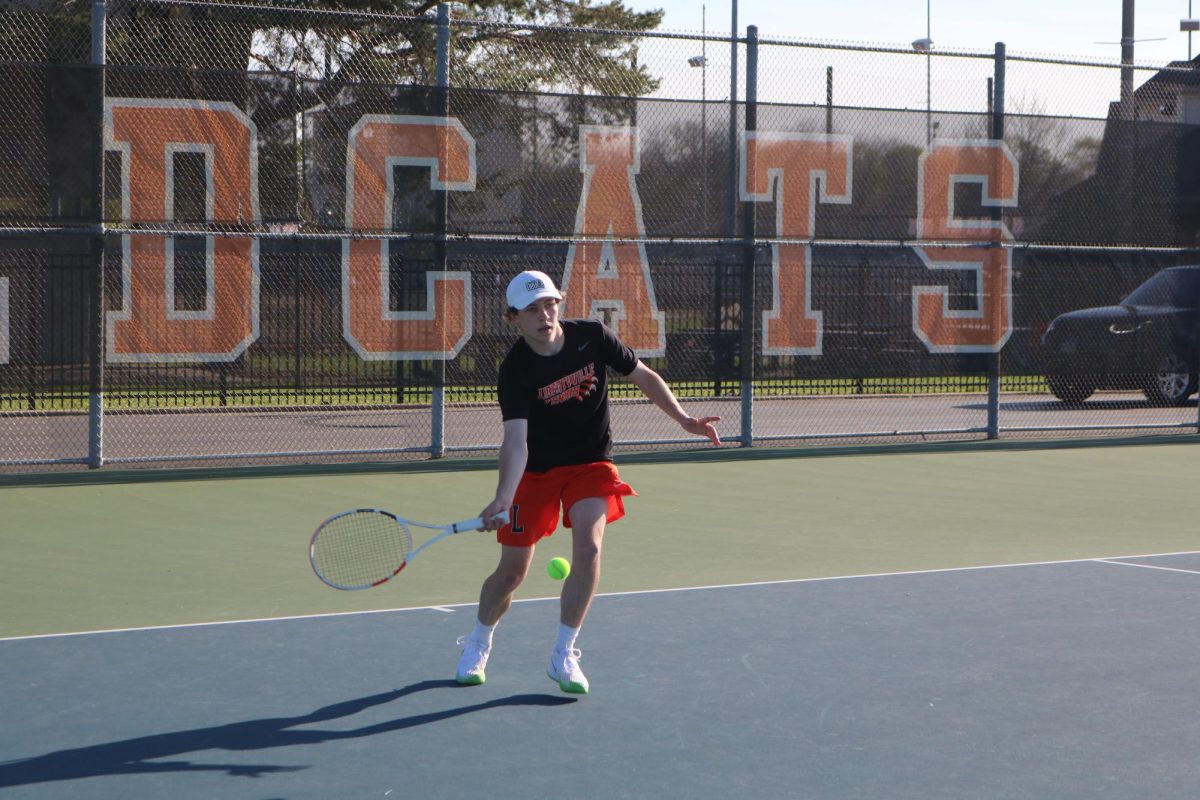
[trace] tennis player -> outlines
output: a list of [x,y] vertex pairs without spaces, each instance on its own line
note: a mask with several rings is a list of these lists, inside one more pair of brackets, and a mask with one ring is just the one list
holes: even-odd
[[[564,692],[584,694],[590,685],[580,667],[576,640],[599,583],[602,541],[606,525],[625,516],[623,497],[637,493],[622,481],[612,460],[612,441],[608,403],[608,367],[632,381],[657,406],[686,431],[721,444],[714,426],[720,417],[689,417],[663,378],[644,364],[601,321],[560,319],[561,294],[546,273],[525,270],[508,284],[506,319],[520,335],[499,368],[498,395],[504,425],[495,498],[480,512],[489,530],[496,530],[501,549],[498,566],[482,585],[475,630],[458,641],[464,648],[455,674],[458,684],[483,684],[495,628],[530,569],[536,543],[556,530],[562,510],[563,524],[572,530],[572,567],[561,591],[559,633],[553,648],[548,673]],[[508,509],[509,523],[501,525],[497,515]]]

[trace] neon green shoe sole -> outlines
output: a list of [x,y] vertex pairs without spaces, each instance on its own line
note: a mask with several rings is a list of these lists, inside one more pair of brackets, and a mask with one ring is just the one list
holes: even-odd
[[548,670],[547,674],[550,679],[558,685],[562,692],[572,694],[587,694],[589,690],[588,684],[569,681],[564,681],[555,676],[552,671]]
[[465,636],[459,638],[457,643],[463,648],[456,670],[455,679],[459,685],[470,686],[483,684],[486,680],[485,669],[491,649],[490,644],[480,643]]

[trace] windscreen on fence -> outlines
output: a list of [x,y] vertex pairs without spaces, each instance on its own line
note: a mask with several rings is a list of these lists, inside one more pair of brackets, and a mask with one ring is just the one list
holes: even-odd
[[[763,392],[798,395],[978,388],[999,377],[1076,403],[1103,389],[1137,389],[1158,403],[1181,403],[1195,388],[1200,292],[1190,265],[1200,221],[1200,131],[1180,107],[1188,81],[1167,70],[1096,118],[1002,110],[1003,59],[954,56],[971,88],[944,109],[866,107],[846,100],[825,102],[729,102],[717,92],[687,99],[665,98],[652,54],[699,43],[648,35],[456,23],[449,32],[450,86],[437,87],[434,20],[196,4],[112,4],[106,67],[87,66],[84,17],[31,11],[11,2],[1,10],[25,35],[0,37],[0,411],[79,410],[98,387],[121,408],[428,405],[433,387],[447,387],[452,401],[491,403],[497,365],[515,336],[502,319],[504,286],[520,269],[541,269],[562,285],[567,315],[600,317],[663,375],[705,397],[735,396],[755,381]],[[98,230],[104,230],[102,320],[91,302]],[[913,53],[878,53],[911,71],[931,64]],[[770,56],[822,53],[778,44]],[[101,376],[88,365],[93,353],[103,353]]]

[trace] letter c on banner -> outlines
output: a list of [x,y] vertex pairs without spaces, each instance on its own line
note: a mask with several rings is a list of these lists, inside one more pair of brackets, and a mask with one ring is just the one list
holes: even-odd
[[[426,272],[426,308],[421,311],[391,311],[389,299],[389,244],[386,239],[374,240],[349,238],[343,242],[342,279],[343,335],[363,360],[453,359],[471,337],[473,303],[470,272]],[[348,133],[346,222],[353,231],[387,231],[392,229],[393,168],[398,165],[428,166],[431,170],[431,189],[453,191],[474,191],[476,175],[475,141],[457,119],[425,116],[389,115],[364,115]]]

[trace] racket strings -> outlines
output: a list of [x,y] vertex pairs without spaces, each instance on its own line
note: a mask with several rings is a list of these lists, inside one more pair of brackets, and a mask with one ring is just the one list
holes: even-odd
[[310,554],[314,568],[326,583],[342,588],[367,588],[391,577],[407,562],[412,550],[411,532],[403,523],[385,512],[370,510],[359,510],[341,515],[326,522],[314,537]]

